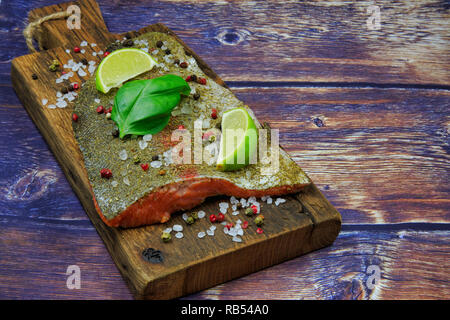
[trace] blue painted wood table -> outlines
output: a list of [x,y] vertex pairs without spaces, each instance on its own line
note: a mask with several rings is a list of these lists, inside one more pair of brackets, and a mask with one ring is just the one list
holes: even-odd
[[[335,2],[261,1],[129,1],[99,0],[108,30],[117,33],[135,30],[160,21],[173,30],[217,72],[234,92],[254,110],[259,119],[281,130],[280,142],[342,214],[343,226],[340,235],[332,246],[247,276],[186,297],[192,299],[448,299],[450,295],[450,249],[449,178],[450,88],[449,5],[441,1],[376,1]],[[132,299],[131,294],[45,142],[14,93],[10,77],[11,60],[28,52],[22,33],[27,21],[27,11],[55,3],[47,0],[1,0],[0,5],[0,154],[0,299],[42,298],[47,299]],[[81,272],[81,289],[68,289],[66,272],[69,265],[78,265]]]

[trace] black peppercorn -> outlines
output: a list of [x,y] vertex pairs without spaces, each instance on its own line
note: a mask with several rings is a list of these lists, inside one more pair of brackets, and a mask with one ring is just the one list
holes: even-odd
[[193,96],[194,100],[198,100],[200,98],[200,94],[199,93],[195,93]]
[[167,55],[171,54],[171,50],[170,49],[166,49],[168,50],[165,50],[165,52]]
[[88,63],[87,59],[86,58],[82,58],[84,59],[81,59],[81,62],[83,65],[87,65]]
[[186,50],[184,51],[187,56],[191,56],[191,53],[190,53]]
[[118,137],[119,135],[119,131],[117,127],[113,129],[112,132],[112,136],[114,137]]
[[163,42],[161,41],[157,41],[156,45],[159,49],[160,48],[163,46]]
[[32,79],[35,80],[39,79],[38,78],[38,77],[34,72],[32,75]]
[[177,65],[181,62],[180,61],[179,59],[175,59],[174,62],[175,65]]
[[67,94],[69,90],[68,89],[67,87],[63,87],[61,90],[62,95],[63,94]]
[[124,41],[123,44],[124,47],[129,47],[133,46],[133,41],[130,39],[128,39]]
[[190,78],[192,81],[196,82],[197,80],[197,76],[195,75],[191,75]]
[[73,85],[74,84],[70,84],[70,86],[68,88],[69,91],[74,91],[75,89]]
[[152,157],[152,161],[157,161],[159,158],[159,156],[157,155],[153,155]]

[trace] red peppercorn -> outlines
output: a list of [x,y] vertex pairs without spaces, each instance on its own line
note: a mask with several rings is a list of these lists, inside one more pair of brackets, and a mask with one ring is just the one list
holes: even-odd
[[258,234],[262,234],[264,232],[262,228],[257,228],[256,231]]
[[104,57],[106,57],[111,53],[107,51],[105,52],[104,53]]
[[223,213],[219,213],[217,217],[217,221],[220,223],[224,221],[225,217]]
[[74,90],[78,90],[79,88],[79,87],[78,83],[73,83],[72,86]]
[[243,228],[241,229],[247,229],[249,224],[248,221],[245,221],[243,222],[241,227]]
[[77,47],[74,47],[73,51],[76,53],[78,53],[82,50],[80,48],[76,46]]
[[228,230],[232,229],[230,228],[233,227],[233,224],[231,223],[227,223],[225,226]]
[[197,81],[197,83],[204,85],[206,85],[206,79],[204,78],[198,78]]
[[100,105],[100,106],[97,107],[96,110],[97,113],[100,114],[104,112],[104,107]]
[[106,109],[105,113],[111,113],[112,111],[112,107],[111,107],[107,109]]
[[178,65],[182,68],[187,68],[188,64],[187,62],[182,62]]
[[187,76],[185,80],[188,82],[192,80],[191,76],[188,76],[188,78]]
[[73,113],[72,116],[72,120],[75,122],[79,121],[78,120],[78,115],[75,113]]
[[212,119],[216,119],[217,117],[217,111],[214,107],[211,112],[211,117]]
[[209,219],[211,223],[215,223],[217,220],[217,218],[215,214],[211,214],[209,217]]
[[178,128],[180,130],[184,130],[185,128],[185,126],[183,125],[179,125]]
[[251,208],[252,209],[254,214],[257,214],[258,213],[258,209],[256,205],[252,205]]
[[112,171],[110,169],[104,168],[100,170],[100,174],[102,178],[106,178],[108,179],[112,177]]
[[62,71],[61,74],[64,75],[68,72],[65,71]]
[[143,170],[146,171],[148,170],[149,166],[149,164],[147,163],[142,164],[140,165]]

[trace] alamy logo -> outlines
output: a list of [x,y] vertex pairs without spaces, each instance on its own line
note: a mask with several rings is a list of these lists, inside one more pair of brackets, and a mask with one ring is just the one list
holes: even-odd
[[66,271],[66,275],[68,276],[66,283],[67,288],[70,289],[81,289],[81,273],[80,269],[78,265],[69,265]]
[[367,9],[367,14],[371,15],[370,16],[366,21],[367,27],[369,30],[377,30],[381,29],[381,20],[380,7],[376,5],[370,5]]

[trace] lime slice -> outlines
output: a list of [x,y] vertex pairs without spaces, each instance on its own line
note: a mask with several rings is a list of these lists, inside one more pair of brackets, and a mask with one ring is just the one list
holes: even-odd
[[232,171],[237,170],[249,164],[253,160],[256,155],[258,137],[255,123],[245,108],[235,108],[224,113],[222,119],[222,138],[220,142],[220,149],[217,161],[217,169],[223,171]]
[[136,76],[152,69],[156,62],[152,56],[142,50],[134,48],[125,48],[114,51],[105,57],[99,65],[96,74],[96,88],[103,93],[107,93],[112,88],[120,86],[124,82]]

